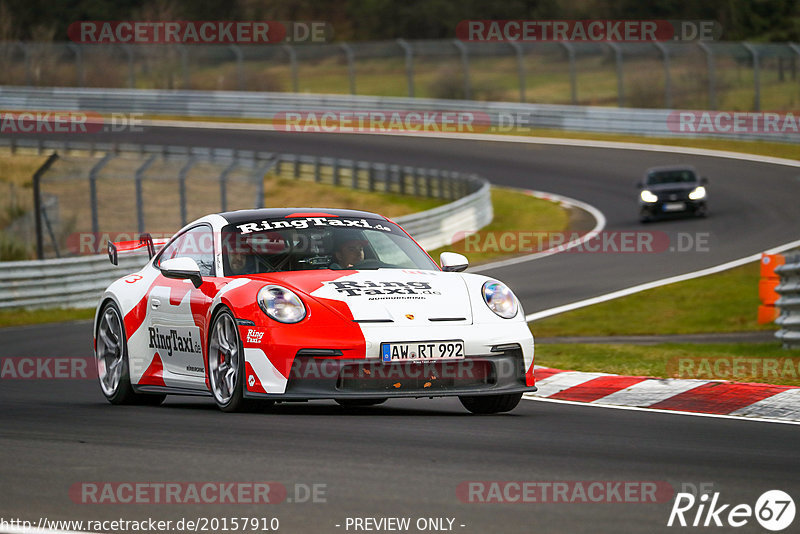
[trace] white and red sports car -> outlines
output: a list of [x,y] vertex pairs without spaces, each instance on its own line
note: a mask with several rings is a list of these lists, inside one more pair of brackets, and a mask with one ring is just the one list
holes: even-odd
[[111,283],[99,302],[94,325],[95,352],[102,391],[112,404],[138,403],[159,404],[167,394],[211,395],[222,411],[236,411],[271,402],[332,399],[345,406],[378,404],[390,398],[456,396],[473,413],[495,413],[513,410],[524,392],[535,391],[533,370],[534,344],[518,300],[502,282],[466,272],[467,259],[459,254],[442,253],[440,268],[403,229],[383,216],[360,211],[281,208],[239,211],[208,215],[185,226],[157,252],[147,234],[139,242],[109,243],[109,258],[116,264],[117,254],[146,247],[152,259],[140,270]]

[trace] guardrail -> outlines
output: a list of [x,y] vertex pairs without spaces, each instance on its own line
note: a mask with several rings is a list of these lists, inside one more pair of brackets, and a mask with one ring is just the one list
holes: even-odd
[[780,276],[780,284],[774,289],[780,296],[776,303],[780,313],[774,322],[782,328],[776,332],[775,336],[782,341],[784,348],[800,348],[800,254],[786,255],[786,263],[775,268],[775,272]]
[[[385,111],[417,112],[458,111],[474,114],[471,124],[479,131],[490,129],[496,133],[525,131],[536,128],[561,130],[691,138],[710,137],[745,140],[767,140],[781,142],[800,143],[800,135],[791,128],[781,131],[737,131],[748,127],[731,127],[726,132],[714,126],[715,116],[710,115],[706,127],[700,128],[700,116],[695,117],[696,132],[681,131],[680,122],[671,110],[535,104],[418,98],[223,91],[191,91],[64,88],[3,87],[0,91],[0,109],[15,110],[70,110],[101,113],[141,113],[149,116],[220,117],[247,119],[273,119],[286,112]],[[785,119],[777,120],[782,130]],[[800,118],[792,117],[794,126]],[[732,115],[726,122],[734,123]],[[469,129],[455,130],[468,133]]]
[[[236,152],[212,149],[197,149],[182,147],[162,147],[138,145],[117,145],[48,141],[19,140],[14,149],[32,148],[38,151],[53,149],[68,151],[129,151],[142,154],[155,153],[181,157],[229,158],[246,156],[252,159],[254,168],[265,168],[257,162],[268,161],[277,174],[294,178],[373,191],[394,192],[457,200],[423,212],[395,218],[425,249],[432,249],[449,244],[459,232],[479,230],[493,219],[489,182],[479,176],[447,171],[333,158],[262,152]],[[138,269],[146,262],[146,256],[121,257],[119,266],[110,265],[106,254],[71,258],[0,263],[0,309],[56,307],[93,307],[107,285],[124,274]]]

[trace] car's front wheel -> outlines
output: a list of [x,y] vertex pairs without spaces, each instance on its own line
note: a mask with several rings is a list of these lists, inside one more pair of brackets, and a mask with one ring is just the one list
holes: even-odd
[[514,394],[471,396],[460,396],[459,398],[463,406],[472,413],[477,414],[493,414],[511,411],[517,406],[521,399],[523,393],[512,393]]
[[209,340],[208,374],[211,391],[218,407],[225,412],[233,412],[242,411],[252,408],[254,403],[244,398],[244,354],[235,320],[231,312],[226,308],[217,314],[212,324]]
[[121,315],[116,303],[110,302],[102,310],[99,318],[96,335],[96,359],[99,380],[102,392],[109,402],[116,405],[132,404],[147,405],[160,405],[167,396],[162,394],[137,394],[133,389],[130,378],[127,348],[127,340]]

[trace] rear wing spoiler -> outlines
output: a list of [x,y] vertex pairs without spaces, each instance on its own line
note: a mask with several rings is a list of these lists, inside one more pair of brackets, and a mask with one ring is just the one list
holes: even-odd
[[148,233],[142,233],[137,241],[123,241],[114,243],[109,240],[107,243],[107,251],[110,262],[114,265],[118,265],[118,255],[121,253],[132,253],[146,248],[150,259],[154,256],[156,251],[156,245],[160,246],[167,243],[169,239],[161,239],[153,240],[152,236]]

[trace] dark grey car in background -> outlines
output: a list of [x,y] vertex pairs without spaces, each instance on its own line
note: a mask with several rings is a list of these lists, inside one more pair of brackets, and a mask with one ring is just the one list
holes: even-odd
[[640,191],[638,199],[640,222],[646,222],[666,216],[680,215],[707,216],[707,178],[699,176],[694,168],[686,165],[681,166],[654,167],[647,170],[643,180],[636,184]]

